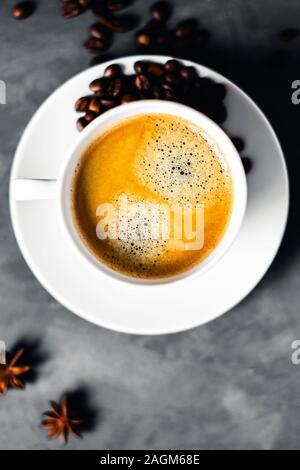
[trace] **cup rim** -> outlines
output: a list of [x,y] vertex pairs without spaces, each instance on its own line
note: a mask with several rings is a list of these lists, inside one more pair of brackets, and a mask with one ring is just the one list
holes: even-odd
[[[247,184],[246,177],[240,156],[229,137],[221,127],[201,112],[183,104],[171,101],[155,100],[140,100],[134,102],[117,106],[98,117],[82,131],[66,153],[58,178],[58,189],[59,197],[57,198],[60,224],[63,228],[64,233],[75,250],[80,255],[81,259],[97,270],[100,276],[108,277],[113,281],[136,285],[163,285],[188,280],[196,276],[202,275],[218,263],[228,250],[234,241],[238,233],[245,215],[247,200]],[[128,276],[111,268],[96,258],[83,243],[75,227],[70,207],[70,188],[73,171],[78,161],[84,152],[93,141],[104,132],[124,119],[145,114],[160,114],[171,115],[186,119],[199,127],[210,139],[210,143],[214,143],[222,154],[231,171],[233,183],[233,205],[229,221],[222,237],[218,244],[212,252],[195,266],[182,273],[169,277],[149,280]]]

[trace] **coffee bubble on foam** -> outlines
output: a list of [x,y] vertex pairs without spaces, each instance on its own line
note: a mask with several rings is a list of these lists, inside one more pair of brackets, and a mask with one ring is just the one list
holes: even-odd
[[219,159],[213,149],[206,140],[199,129],[186,121],[173,119],[155,118],[156,122],[154,134],[147,136],[145,143],[136,160],[136,173],[141,183],[163,199],[169,204],[177,203],[181,204],[188,203],[195,204],[216,201],[224,189],[224,175],[227,171],[223,161]]

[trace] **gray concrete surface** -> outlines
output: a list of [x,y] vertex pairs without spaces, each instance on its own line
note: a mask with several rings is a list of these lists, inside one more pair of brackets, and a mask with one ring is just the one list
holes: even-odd
[[[0,79],[7,83],[7,104],[0,107],[0,337],[12,350],[17,342],[27,345],[35,373],[30,379],[25,392],[11,391],[4,397],[0,397],[0,449],[61,449],[59,442],[48,442],[38,427],[42,412],[46,410],[49,399],[58,399],[65,391],[71,391],[80,411],[88,418],[83,440],[71,440],[68,449],[159,449],[163,448],[182,449],[300,448],[300,368],[291,364],[291,342],[300,337],[300,286],[299,225],[297,217],[299,155],[298,128],[300,108],[292,105],[290,99],[290,83],[299,77],[299,39],[290,44],[282,44],[276,36],[277,32],[289,26],[300,26],[300,6],[298,0],[236,0],[177,0],[175,16],[181,18],[192,15],[212,32],[212,41],[206,51],[191,50],[189,55],[227,75],[248,92],[269,116],[284,146],[291,176],[292,190],[292,210],[288,229],[283,246],[271,269],[256,289],[238,307],[209,325],[176,335],[159,337],[137,337],[115,333],[90,325],[64,309],[49,296],[32,275],[22,258],[11,230],[7,195],[9,174],[16,146],[26,124],[39,105],[58,85],[87,66],[90,56],[81,46],[92,19],[90,13],[68,22],[58,15],[60,0],[40,0],[36,14],[23,23],[13,20],[10,15],[12,0],[2,0],[0,8]],[[111,53],[114,57],[136,52],[131,34],[117,37]],[[149,2],[137,0],[132,9],[145,17]],[[281,59],[278,65],[270,60],[270,54],[279,51]]]

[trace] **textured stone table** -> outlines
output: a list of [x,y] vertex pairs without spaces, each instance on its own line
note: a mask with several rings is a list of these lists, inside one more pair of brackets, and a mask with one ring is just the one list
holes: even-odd
[[[257,288],[237,307],[211,324],[181,334],[159,337],[137,337],[110,332],[86,323],[56,303],[38,283],[22,259],[11,229],[7,195],[9,174],[16,145],[28,121],[37,108],[56,87],[88,65],[89,55],[81,46],[92,18],[90,13],[68,22],[58,16],[59,0],[40,0],[38,9],[34,16],[23,22],[14,21],[10,16],[11,0],[2,0],[0,8],[0,79],[7,83],[7,105],[0,105],[0,336],[11,349],[18,342],[27,345],[36,373],[31,376],[25,392],[11,391],[6,397],[0,397],[0,449],[61,449],[59,442],[48,442],[38,427],[42,412],[48,408],[48,399],[58,399],[65,391],[70,391],[73,399],[87,418],[87,427],[83,440],[71,440],[69,448],[84,449],[185,448],[300,448],[300,368],[291,364],[291,341],[300,337],[300,287],[299,224],[297,217],[299,154],[299,125],[300,108],[291,104],[291,81],[300,78],[299,38],[289,44],[281,43],[275,34],[289,26],[299,26],[300,10],[299,0],[256,0],[197,0],[175,1],[177,18],[193,16],[212,32],[212,40],[206,52],[192,51],[190,56],[225,74],[246,90],[268,115],[283,144],[291,175],[292,191],[292,211],[285,241],[273,266]],[[136,52],[131,33],[116,39],[111,54],[115,57]],[[146,15],[148,2],[137,0],[132,10]]]

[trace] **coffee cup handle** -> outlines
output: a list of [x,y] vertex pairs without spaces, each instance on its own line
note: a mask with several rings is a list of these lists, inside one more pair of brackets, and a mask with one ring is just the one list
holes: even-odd
[[56,198],[57,192],[57,180],[35,179],[14,179],[11,183],[10,193],[12,198],[17,201],[29,201],[52,200]]

